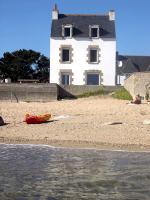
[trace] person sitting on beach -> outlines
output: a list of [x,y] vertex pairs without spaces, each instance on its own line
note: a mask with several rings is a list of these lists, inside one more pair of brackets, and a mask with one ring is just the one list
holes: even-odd
[[138,93],[138,95],[136,95],[134,100],[130,102],[133,104],[141,104],[141,97]]

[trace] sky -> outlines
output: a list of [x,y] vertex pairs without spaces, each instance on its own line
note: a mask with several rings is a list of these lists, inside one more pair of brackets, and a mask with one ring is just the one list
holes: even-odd
[[150,11],[149,13],[150,5],[150,0],[0,0],[0,57],[2,57],[4,52],[10,52],[21,49],[32,49],[36,51],[40,52],[49,58],[50,40],[51,14],[54,4],[57,3],[60,13],[91,14],[106,14],[110,10],[115,10],[116,14],[116,24],[117,46],[117,50],[120,54],[127,55],[150,55]]

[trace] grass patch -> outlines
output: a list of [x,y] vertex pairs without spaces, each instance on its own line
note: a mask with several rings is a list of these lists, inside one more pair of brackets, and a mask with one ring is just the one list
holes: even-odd
[[78,95],[77,94],[77,98],[83,98],[93,96],[105,95],[109,93],[103,90],[105,89],[102,88],[96,91],[91,91]]
[[121,89],[116,90],[114,94],[112,96],[117,99],[128,100],[132,100],[132,97],[128,91],[124,88],[119,88]]

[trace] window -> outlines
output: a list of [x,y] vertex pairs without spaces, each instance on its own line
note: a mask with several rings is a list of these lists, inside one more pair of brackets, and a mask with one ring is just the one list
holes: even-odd
[[63,26],[62,27],[62,36],[67,38],[71,38],[72,36],[72,31],[73,33],[72,29],[73,31],[72,25],[65,25]]
[[73,49],[71,45],[61,45],[59,49],[59,55],[60,57],[59,62],[63,64],[69,64],[73,62]]
[[91,38],[99,38],[99,26],[97,25],[93,25],[95,26],[90,26],[89,35]]
[[100,77],[99,79],[100,75],[96,73],[89,73],[91,74],[87,74],[87,85],[99,85],[100,83],[100,79],[99,81]]
[[69,28],[65,27],[67,28],[64,28],[64,36],[67,37],[71,37],[71,28],[67,27]]
[[101,70],[85,70],[83,76],[84,74],[84,79],[83,79],[85,84],[88,85],[101,85],[103,81],[103,74]]
[[124,85],[124,81],[126,77],[124,76],[126,75],[118,75],[117,78],[117,84],[120,85]]
[[118,62],[118,67],[122,67],[123,64],[121,60],[119,61]]
[[98,45],[89,45],[87,49],[88,53],[87,54],[87,60],[88,64],[99,64],[100,62],[100,55],[101,57],[100,52],[101,50]]
[[98,35],[98,28],[92,28],[91,31],[91,37],[96,37],[97,39]]
[[62,62],[70,62],[70,49],[68,48],[63,48],[62,51]]
[[64,85],[69,85],[70,83],[70,75],[67,73],[62,73],[61,76],[61,84]]
[[90,63],[97,63],[98,61],[98,50],[96,49],[90,49],[90,53],[89,51],[90,55],[90,59],[89,57]]
[[71,69],[61,69],[59,72],[59,83],[63,85],[71,85],[73,81],[73,77],[74,75]]

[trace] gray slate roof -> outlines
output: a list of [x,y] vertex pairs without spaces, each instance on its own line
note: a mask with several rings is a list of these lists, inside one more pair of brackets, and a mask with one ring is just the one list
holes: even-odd
[[115,21],[110,21],[108,15],[71,15],[59,14],[59,19],[57,20],[52,20],[51,35],[51,37],[62,37],[62,25],[68,24],[72,24],[73,26],[73,37],[78,38],[76,37],[81,37],[81,38],[85,37],[89,37],[89,25],[99,25],[100,29],[100,37],[103,38],[114,38],[116,37],[115,30]]
[[150,71],[150,56],[128,56],[118,55],[117,58],[118,61],[122,61],[122,67],[118,67],[117,65],[117,73],[118,75],[129,74],[136,72],[143,72]]

